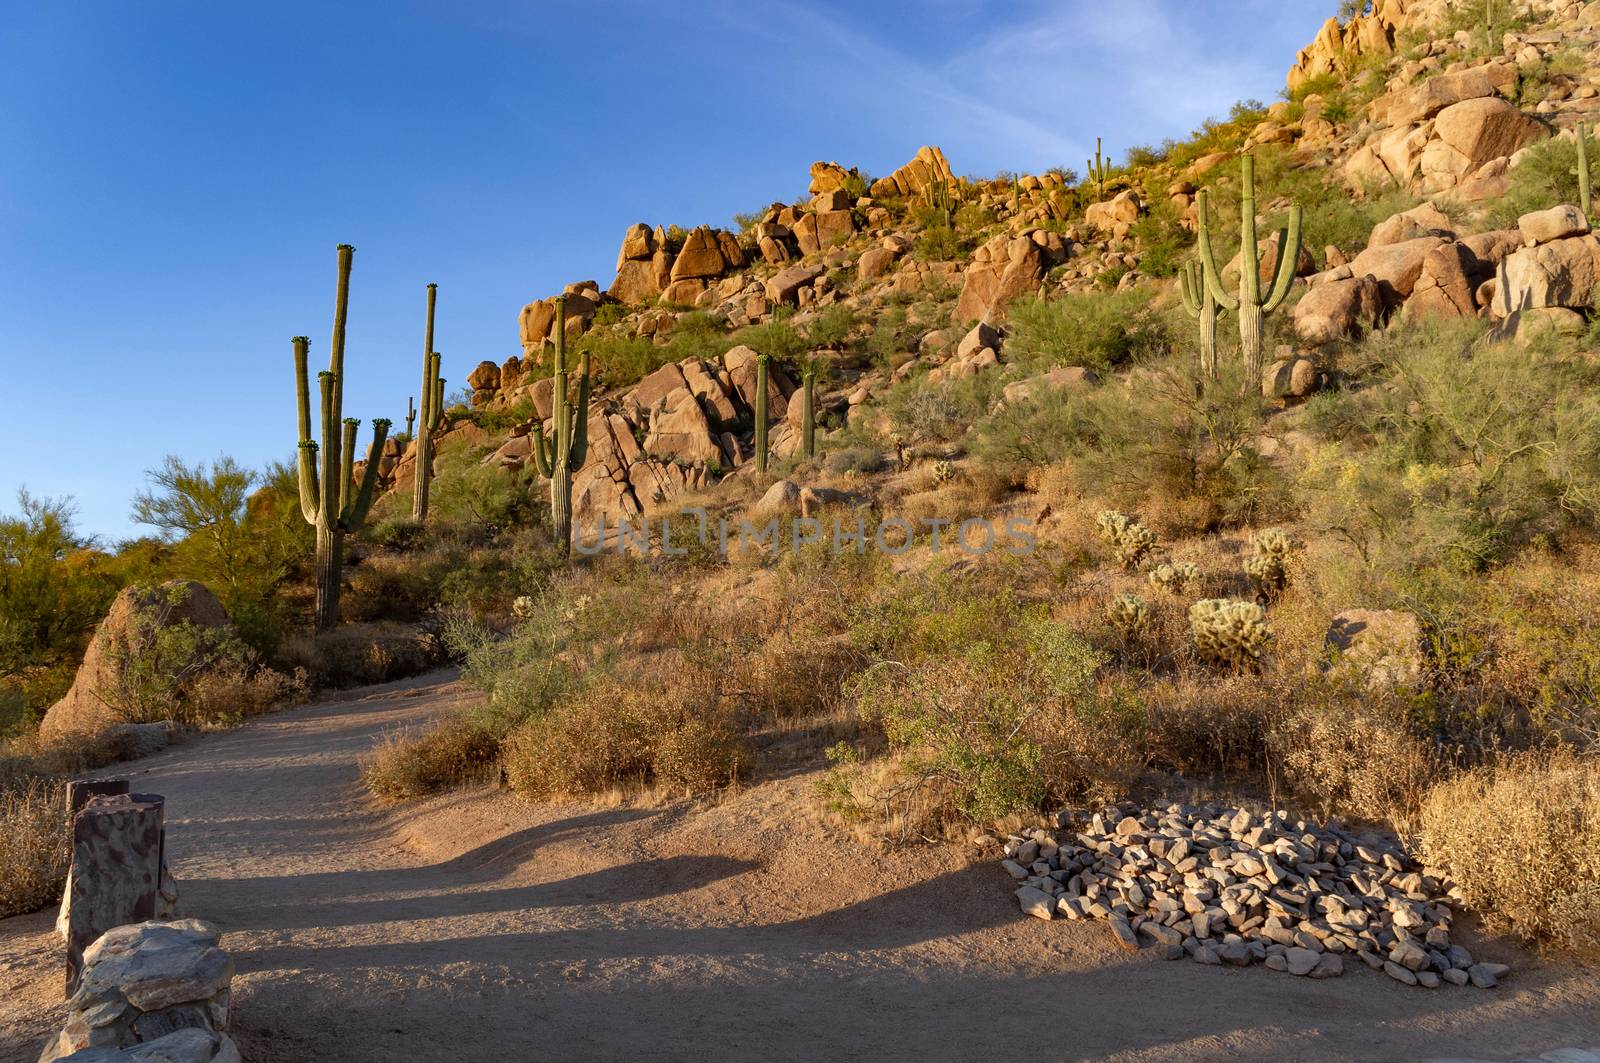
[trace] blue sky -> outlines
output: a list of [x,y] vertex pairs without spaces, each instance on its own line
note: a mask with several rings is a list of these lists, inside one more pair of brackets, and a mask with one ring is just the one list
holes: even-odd
[[782,2],[516,4],[486,0],[239,4],[200,0],[0,0],[0,395],[0,511],[13,512],[16,488],[77,499],[82,529],[113,540],[133,533],[128,500],[166,452],[204,460],[225,452],[254,467],[294,451],[291,335],[311,335],[314,361],[327,355],[337,242],[355,244],[345,414],[401,420],[420,373],[424,284],[440,283],[437,345],[453,390],[478,361],[516,354],[519,307],[576,279],[611,280],[619,238],[629,223],[728,224],[733,213],[804,195],[809,163],[831,158],[881,176],[928,143],[941,144],[959,173],[1081,167],[1098,134],[1111,152],[1185,133],[1240,98],[1276,99],[1288,64],[1335,6],[1332,0],[1157,0]]

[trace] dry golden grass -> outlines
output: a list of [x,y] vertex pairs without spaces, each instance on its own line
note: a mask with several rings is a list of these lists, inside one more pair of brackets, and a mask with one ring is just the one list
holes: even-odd
[[298,669],[291,675],[269,668],[251,669],[241,664],[234,664],[200,674],[186,689],[181,710],[182,721],[202,727],[231,726],[257,715],[304,702],[309,696],[309,682],[305,669]]
[[491,734],[465,720],[451,720],[424,730],[396,731],[386,736],[362,762],[361,781],[372,794],[386,800],[401,800],[421,797],[493,777],[499,745]]
[[70,824],[65,812],[63,790],[60,784],[40,779],[0,793],[0,918],[37,910],[58,900],[71,859]]
[[1600,760],[1562,753],[1508,758],[1491,768],[1475,771],[1436,786],[1423,805],[1420,825],[1424,858],[1430,863],[1446,869],[1470,903],[1493,927],[1511,930],[1524,938],[1589,953],[1600,951]]
[[344,687],[379,683],[422,673],[442,663],[438,648],[432,640],[411,626],[389,623],[348,624],[318,636],[299,636],[284,641],[276,655],[278,663],[292,672],[301,671],[318,687]]

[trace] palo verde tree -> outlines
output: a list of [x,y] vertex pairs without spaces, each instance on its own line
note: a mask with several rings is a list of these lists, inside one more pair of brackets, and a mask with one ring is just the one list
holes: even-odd
[[550,480],[552,527],[557,546],[563,557],[569,553],[572,535],[572,477],[584,464],[587,452],[588,414],[590,394],[590,359],[587,351],[581,355],[578,397],[575,404],[568,400],[568,381],[565,340],[565,295],[555,297],[555,345],[553,369],[551,436],[547,439],[542,426],[533,432],[535,463],[540,474]]
[[302,515],[316,530],[315,561],[316,592],[315,629],[321,633],[337,625],[344,535],[362,527],[373,498],[382,448],[391,422],[385,419],[374,419],[371,444],[359,489],[353,489],[353,463],[359,420],[342,416],[345,344],[349,283],[354,248],[339,244],[336,300],[329,369],[319,373],[321,445],[312,438],[307,364],[310,339],[302,335],[293,339],[299,428],[298,483]]
[[429,500],[429,488],[432,475],[432,437],[441,417],[444,380],[440,377],[441,355],[433,349],[434,328],[437,284],[429,283],[427,289],[424,358],[421,388],[420,433],[414,437],[414,493],[412,519],[420,524],[426,519]]
[[1261,283],[1255,211],[1254,176],[1254,158],[1247,153],[1241,156],[1241,262],[1238,292],[1234,295],[1226,290],[1211,245],[1209,233],[1208,191],[1202,188],[1198,195],[1198,231],[1199,255],[1207,287],[1220,308],[1238,313],[1242,356],[1249,386],[1259,388],[1264,371],[1263,319],[1281,307],[1289,294],[1294,280],[1301,246],[1302,212],[1298,203],[1291,207],[1289,225],[1277,236],[1277,261],[1273,269],[1274,280],[1271,289],[1264,294]]

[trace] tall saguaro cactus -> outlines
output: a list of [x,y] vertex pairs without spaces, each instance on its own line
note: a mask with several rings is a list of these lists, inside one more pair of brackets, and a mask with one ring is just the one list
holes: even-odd
[[429,490],[432,472],[432,437],[441,417],[443,382],[440,377],[441,355],[433,349],[433,342],[437,285],[430,282],[427,286],[427,301],[423,373],[421,387],[422,402],[421,417],[421,432],[415,437],[414,492],[412,519],[420,523],[426,520],[429,501]]
[[1286,299],[1294,282],[1301,244],[1302,211],[1298,204],[1291,206],[1289,226],[1278,234],[1277,261],[1273,270],[1274,281],[1270,290],[1263,295],[1259,267],[1255,207],[1253,157],[1248,153],[1241,156],[1241,263],[1238,294],[1226,292],[1210,243],[1207,189],[1198,193],[1198,227],[1199,253],[1207,287],[1222,309],[1238,313],[1242,355],[1250,385],[1258,388],[1263,375],[1264,361],[1262,328],[1265,317],[1276,311]]
[[1580,122],[1575,129],[1577,154],[1576,173],[1578,184],[1578,206],[1586,219],[1590,218],[1591,202],[1591,184],[1587,144],[1588,131],[1585,123]]
[[1108,158],[1102,160],[1102,138],[1096,137],[1096,150],[1094,158],[1087,162],[1087,179],[1095,185],[1097,199],[1102,201],[1105,197],[1105,185],[1111,169]]
[[415,423],[417,415],[414,397],[408,395],[408,407],[406,421],[406,434],[408,438],[414,439],[415,429]]
[[1205,280],[1202,267],[1191,261],[1185,265],[1180,277],[1182,300],[1187,313],[1199,322],[1199,348],[1202,373],[1209,379],[1216,379],[1218,370],[1216,345],[1219,310],[1217,302]]
[[757,358],[757,371],[755,405],[755,468],[760,475],[767,471],[768,452],[767,444],[768,432],[768,354],[759,354]]
[[352,491],[354,454],[359,420],[342,417],[345,341],[349,283],[354,248],[339,244],[337,290],[329,369],[318,374],[322,441],[320,445],[311,437],[311,416],[307,368],[309,340],[303,336],[293,338],[299,430],[298,469],[299,494],[303,516],[316,530],[315,563],[316,585],[315,626],[319,633],[333,628],[338,621],[344,535],[362,527],[373,499],[382,448],[391,422],[385,419],[374,419],[371,444],[359,489]]
[[819,370],[813,362],[805,368],[802,375],[803,412],[802,427],[802,448],[804,456],[808,459],[814,458],[816,453],[815,426],[815,385]]
[[565,295],[555,298],[555,343],[552,400],[552,433],[548,441],[541,426],[533,431],[535,463],[540,474],[550,480],[552,525],[558,548],[564,557],[569,551],[572,535],[572,477],[584,464],[587,452],[588,412],[590,393],[590,362],[588,353],[581,355],[579,392],[576,404],[569,402],[565,342]]

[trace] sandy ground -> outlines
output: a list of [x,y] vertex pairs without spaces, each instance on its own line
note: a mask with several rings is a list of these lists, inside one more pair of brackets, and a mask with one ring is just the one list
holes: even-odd
[[[234,1034],[250,1063],[289,1061],[1029,1059],[1204,1060],[1409,1060],[1455,1056],[1500,1059],[1600,1041],[1600,973],[1537,959],[1501,943],[1466,940],[1475,953],[1512,963],[1517,970],[1497,991],[1408,989],[1358,966],[1339,981],[1315,982],[1266,971],[1209,968],[1120,952],[1104,928],[1080,923],[1041,923],[1018,914],[1003,871],[948,848],[881,852],[831,836],[806,816],[808,775],[765,782],[712,807],[535,806],[486,788],[387,811],[373,808],[357,783],[357,759],[386,729],[421,723],[471,695],[445,675],[363,690],[205,738],[129,766],[138,789],[167,795],[169,850],[186,913],[218,923],[237,964]],[[30,1063],[61,1016],[59,950],[43,913],[0,922],[0,1063]]]

